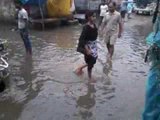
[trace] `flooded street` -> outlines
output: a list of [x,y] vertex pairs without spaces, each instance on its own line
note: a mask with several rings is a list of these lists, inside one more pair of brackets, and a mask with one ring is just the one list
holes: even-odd
[[33,55],[32,59],[25,56],[25,50],[21,39],[18,32],[12,31],[13,26],[5,25],[1,25],[0,32],[0,38],[9,40],[9,52],[10,74],[11,72],[10,78],[7,82],[7,89],[2,93],[0,93],[0,120],[140,120],[143,109],[145,90],[145,81],[147,77],[147,73],[149,68],[148,64],[144,63],[144,58],[147,47],[145,43],[145,36],[151,31],[151,25],[148,27],[151,22],[151,17],[141,17],[136,16],[136,17],[125,23],[125,30],[122,38],[117,40],[116,48],[112,63],[105,64],[107,51],[104,41],[98,40],[99,53],[99,57],[93,71],[94,77],[97,81],[95,84],[87,84],[88,78],[86,70],[83,76],[75,76],[74,71],[83,61],[83,56],[76,52],[76,47],[82,26],[78,25],[72,26],[60,27],[43,31],[31,31],[31,38],[33,46]]

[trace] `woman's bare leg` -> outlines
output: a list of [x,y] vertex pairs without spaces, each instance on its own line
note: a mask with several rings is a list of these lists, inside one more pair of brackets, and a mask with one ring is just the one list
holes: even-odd
[[89,65],[85,64],[83,65],[82,65],[76,69],[75,73],[78,75],[82,75],[83,73],[83,69]]

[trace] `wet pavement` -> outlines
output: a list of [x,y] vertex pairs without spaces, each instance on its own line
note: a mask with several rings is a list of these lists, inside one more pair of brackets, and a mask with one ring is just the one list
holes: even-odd
[[31,31],[31,36],[33,47],[33,57],[31,58],[25,56],[25,51],[23,47],[23,44],[19,36],[18,32],[12,31],[13,26],[2,24],[0,30],[0,38],[7,39],[9,42],[9,51],[10,55],[9,59],[10,67],[10,78],[7,82],[7,89],[2,93],[0,93],[0,120],[140,120],[143,109],[145,89],[145,82],[149,65],[144,62],[145,51],[147,48],[144,38],[149,33],[152,28],[147,26],[151,23],[151,18],[147,17],[135,17],[135,18],[125,23],[125,30],[122,38],[117,41],[115,53],[112,63],[105,64],[107,52],[105,45],[101,39],[98,43],[99,51],[99,57],[97,63],[94,68],[94,78],[98,81],[94,84],[89,84],[86,70],[83,76],[76,76],[73,71],[75,70],[77,66],[83,63],[83,56],[76,52],[76,47],[82,26],[79,25],[75,26],[57,27],[53,29],[49,29],[44,31]]

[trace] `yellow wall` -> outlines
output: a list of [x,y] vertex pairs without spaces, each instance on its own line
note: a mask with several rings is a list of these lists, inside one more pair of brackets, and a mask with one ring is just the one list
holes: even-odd
[[49,16],[52,17],[63,17],[68,16],[72,13],[70,12],[71,4],[71,0],[48,0],[47,3],[47,7]]

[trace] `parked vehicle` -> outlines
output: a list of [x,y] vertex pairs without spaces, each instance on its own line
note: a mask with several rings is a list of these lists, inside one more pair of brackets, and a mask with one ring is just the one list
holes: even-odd
[[132,11],[135,12],[136,7],[137,7],[135,2],[133,3],[133,7]]
[[134,11],[136,14],[147,15],[153,15],[154,13],[154,12],[156,5],[155,3],[150,3],[152,4],[148,4],[145,8],[144,6],[137,7],[137,5],[134,9]]

